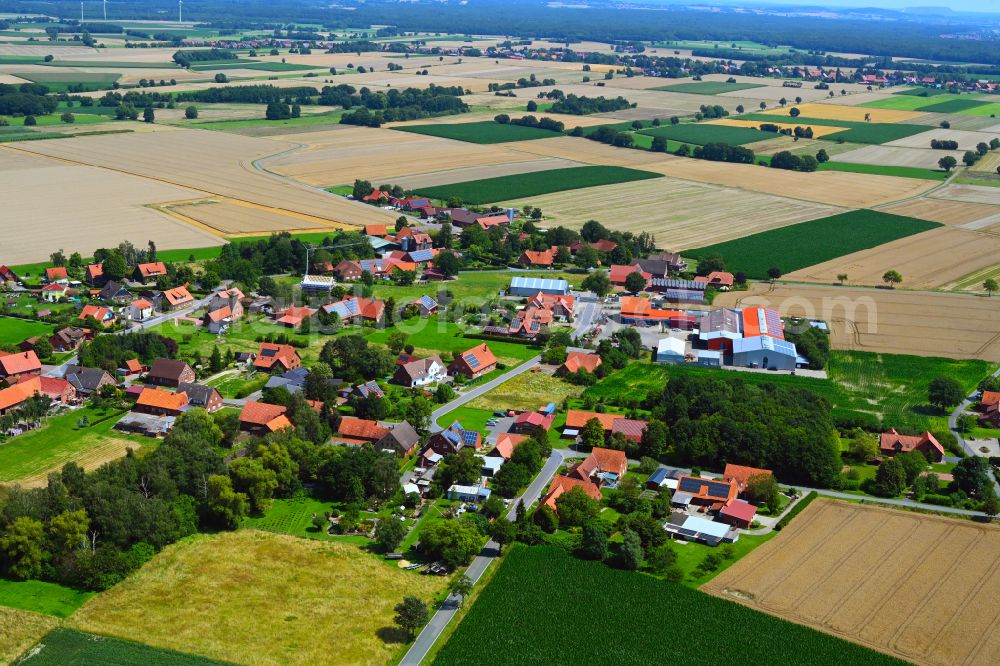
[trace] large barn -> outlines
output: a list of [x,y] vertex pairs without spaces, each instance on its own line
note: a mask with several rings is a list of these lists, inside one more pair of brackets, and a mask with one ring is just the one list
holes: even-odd
[[534,296],[540,292],[545,294],[562,295],[567,295],[570,293],[568,281],[560,279],[551,279],[520,277],[513,277],[508,292],[509,295],[518,296]]

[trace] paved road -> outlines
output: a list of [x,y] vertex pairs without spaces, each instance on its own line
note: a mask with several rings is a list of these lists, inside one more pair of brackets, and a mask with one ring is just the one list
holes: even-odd
[[574,330],[573,336],[578,339],[585,334],[592,326],[600,308],[599,303],[587,301],[577,318],[577,324]]
[[814,492],[821,496],[850,500],[863,500],[870,503],[878,503],[896,506],[908,507],[937,512],[968,516],[985,517],[985,513],[949,507],[926,504],[904,499],[879,498],[866,495],[858,495],[823,489],[793,486],[803,493]]
[[[964,438],[957,426],[958,417],[972,406],[975,401],[970,395],[950,414],[948,424],[951,431],[956,438],[958,442],[969,456],[975,456],[979,454]],[[994,476],[994,487],[998,494],[1000,494],[1000,482]],[[993,377],[1000,376],[1000,367],[990,376]]]
[[[460,599],[457,595],[451,595],[444,602],[418,636],[400,663],[400,666],[418,666],[437,641],[441,634],[457,613]],[[563,452],[554,450],[540,472],[521,496],[513,501],[506,517],[510,520],[515,518],[518,499],[522,499],[527,508],[541,497],[541,493],[564,461]],[[491,539],[464,572],[475,584],[499,554],[498,545]]]
[[456,408],[460,407],[483,394],[497,387],[513,378],[530,370],[541,363],[541,356],[536,356],[496,378],[487,382],[478,385],[464,392],[453,400],[432,412],[430,429],[433,433],[444,429],[436,423],[438,419]]

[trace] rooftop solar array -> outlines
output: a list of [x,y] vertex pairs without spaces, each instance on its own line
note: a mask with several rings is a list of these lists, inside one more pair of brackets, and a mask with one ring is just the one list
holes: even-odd
[[472,353],[468,353],[462,356],[470,368],[474,370],[480,366],[480,362],[478,358]]
[[728,497],[730,489],[730,483],[701,478],[687,477],[683,477],[678,486],[679,491],[700,495],[702,487],[707,487],[707,495],[714,497]]
[[733,349],[734,353],[740,353],[761,350],[778,353],[789,356],[797,356],[795,345],[792,343],[782,339],[772,337],[768,335],[762,335],[757,337],[745,338],[734,341]]
[[706,290],[707,283],[688,280],[669,278],[652,278],[650,286],[662,289],[678,289],[704,291]]
[[474,445],[477,439],[478,432],[469,430],[464,430],[461,434],[462,441],[466,445]]
[[425,308],[430,309],[437,307],[437,302],[431,297],[427,295],[422,295],[420,299],[420,302]]
[[568,290],[568,282],[564,280],[518,277],[514,277],[511,282],[511,288],[529,289],[542,291],[551,290],[560,290],[564,291]]
[[430,250],[420,250],[409,253],[410,259],[415,262],[428,261],[434,258],[434,253]]

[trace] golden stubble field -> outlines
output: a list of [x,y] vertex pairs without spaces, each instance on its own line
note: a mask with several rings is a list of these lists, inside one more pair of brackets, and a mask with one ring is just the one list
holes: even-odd
[[84,631],[127,639],[240,664],[369,664],[381,666],[393,660],[401,648],[393,621],[393,608],[406,595],[416,596],[428,603],[447,586],[446,578],[414,574],[391,566],[353,546],[246,529],[235,532],[192,536],[168,547],[128,579],[90,601],[70,618],[69,625]]
[[960,294],[799,284],[780,284],[754,283],[748,291],[721,293],[712,304],[724,307],[745,306],[770,307],[783,315],[825,320],[830,323],[832,348],[838,349],[955,358],[969,358],[1000,362],[1000,311],[996,299]]
[[61,622],[56,618],[27,611],[4,607],[0,607],[0,662],[12,664]]
[[655,236],[658,246],[675,250],[708,245],[775,228],[835,214],[842,211],[838,208],[754,192],[726,188],[670,178],[656,178],[647,180],[573,190],[502,203],[497,205],[519,207],[527,203],[541,208],[554,223],[578,228],[588,220],[595,219],[614,229],[636,233],[647,231]]
[[[0,148],[0,193],[3,240],[0,244],[0,262],[12,264],[27,263],[47,258],[54,251],[62,248],[68,253],[76,251],[88,257],[98,248],[116,246],[125,239],[142,247],[151,239],[162,249],[203,247],[222,244],[222,240],[207,232],[179,222],[149,208],[148,204],[195,197],[197,193],[189,189],[124,173],[50,159],[19,151],[7,144]],[[67,143],[83,140],[75,138],[62,140]]]
[[917,664],[932,666],[987,666],[1000,663],[1000,610],[995,592],[1000,588],[1000,527],[863,505],[820,499],[815,501],[774,539],[755,550],[703,587],[702,591],[880,650]]
[[950,283],[970,273],[995,265],[1000,257],[1000,221],[991,228],[972,230],[954,226],[941,227],[886,243],[877,247],[853,253],[787,274],[787,279],[813,281],[828,284],[836,282],[838,275],[847,273],[849,285],[882,285],[882,275],[889,270],[897,270],[904,278],[903,285],[909,289],[933,289]]

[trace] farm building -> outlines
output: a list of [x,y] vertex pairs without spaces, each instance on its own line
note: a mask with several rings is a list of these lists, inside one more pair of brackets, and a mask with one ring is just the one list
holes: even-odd
[[727,463],[723,473],[723,480],[735,482],[739,493],[743,494],[746,490],[751,480],[756,477],[770,477],[774,475],[771,470],[732,464]]
[[313,275],[307,275],[303,276],[300,286],[303,294],[310,295],[325,293],[329,293],[332,289],[334,285],[334,281],[332,276]]
[[891,457],[897,454],[916,450],[922,453],[934,462],[940,463],[945,455],[945,450],[931,432],[925,432],[920,435],[914,436],[901,435],[894,428],[880,435],[880,454]]
[[711,506],[718,508],[727,505],[736,499],[738,495],[737,483],[730,481],[726,481],[685,475],[678,478],[678,492],[692,495],[692,503]]
[[796,367],[798,356],[794,344],[769,335],[756,335],[758,336],[744,338],[733,341],[733,364],[737,366],[754,367],[783,370],[791,370]]
[[776,311],[763,308],[746,308],[741,311],[742,327],[744,337],[766,336],[784,340],[784,329],[782,319]]
[[673,517],[664,524],[664,529],[675,538],[695,541],[714,546],[724,542],[731,543],[738,540],[738,533],[728,525],[703,518],[678,514],[674,523],[675,517]]
[[710,311],[701,318],[700,325],[699,339],[707,344],[709,350],[732,351],[733,341],[743,337],[742,319],[740,310],[721,308]]
[[677,338],[667,337],[659,340],[657,344],[657,348],[655,360],[660,363],[680,364],[685,362],[685,354],[686,344],[684,340]]
[[157,358],[153,363],[147,376],[148,383],[160,386],[178,387],[182,383],[192,383],[196,381],[196,374],[189,364],[180,360]]
[[757,510],[755,506],[741,500],[737,500],[719,510],[719,520],[735,527],[746,529],[750,527],[755,517]]
[[703,367],[722,368],[722,352],[710,350],[699,350],[697,353],[695,364]]
[[672,328],[689,329],[695,325],[695,318],[679,310],[665,310],[654,308],[651,300],[647,298],[626,296],[621,298],[621,320],[622,324],[643,325],[658,324]]
[[520,296],[531,297],[540,292],[545,294],[566,295],[570,293],[568,282],[564,280],[521,277],[513,277],[507,294],[514,296]]
[[12,353],[0,351],[0,379],[7,380],[10,384],[26,376],[40,375],[42,368],[41,363],[34,351],[30,350],[22,352]]
[[488,500],[491,494],[491,490],[481,486],[469,486],[455,484],[448,488],[447,495],[448,499],[456,501],[478,503]]
[[705,283],[687,280],[668,278],[652,278],[649,283],[648,290],[662,294],[666,301],[679,304],[705,304]]
[[490,372],[496,368],[497,359],[485,343],[464,352],[456,358],[449,367],[452,374],[459,373],[471,379],[477,378]]

